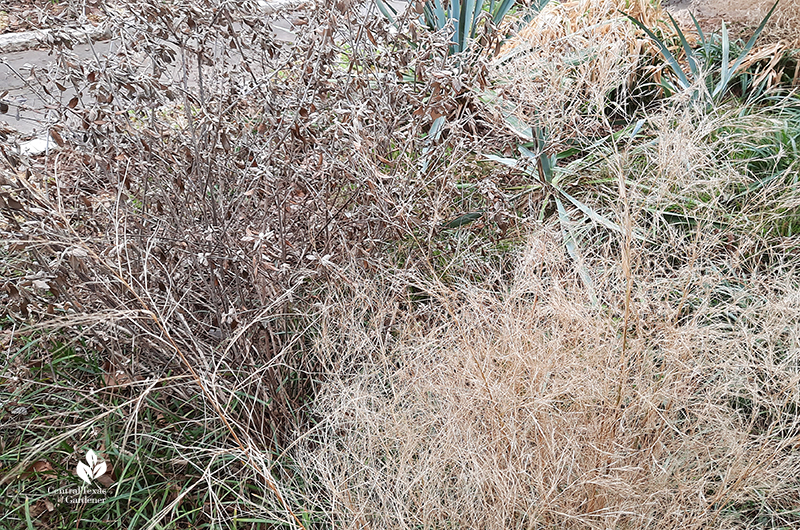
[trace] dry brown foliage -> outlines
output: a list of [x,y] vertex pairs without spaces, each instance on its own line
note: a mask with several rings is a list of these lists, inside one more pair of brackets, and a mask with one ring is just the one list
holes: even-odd
[[[337,262],[371,256],[384,242],[421,233],[428,241],[453,206],[459,164],[481,142],[487,123],[459,95],[481,72],[455,68],[448,59],[446,37],[418,30],[413,47],[408,32],[391,31],[379,15],[340,1],[287,14],[264,14],[256,3],[163,2],[149,0],[123,3],[106,12],[116,51],[81,61],[61,42],[54,67],[31,80],[62,116],[51,135],[63,149],[32,161],[6,150],[3,238],[9,242],[3,303],[14,320],[39,323],[46,330],[82,328],[79,335],[137,379],[194,370],[198,379],[229,373],[231,389],[241,370],[266,370],[243,391],[269,406],[246,420],[265,444],[295,416],[308,381],[296,375],[308,369],[299,303],[316,283],[337,276]],[[291,42],[279,40],[274,25],[286,16],[297,33]],[[434,117],[451,114],[449,125],[435,138],[426,136]]]

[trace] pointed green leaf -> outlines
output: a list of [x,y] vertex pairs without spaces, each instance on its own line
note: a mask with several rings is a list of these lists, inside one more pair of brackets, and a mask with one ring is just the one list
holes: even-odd
[[554,189],[555,189],[566,198],[583,213],[592,220],[609,229],[619,233],[623,233],[622,229],[615,223],[598,213],[587,205],[573,197],[557,185],[553,185]]
[[435,120],[431,126],[429,134],[429,138],[431,138],[435,141],[438,141],[440,139],[443,128],[446,121],[446,116],[440,116]]
[[448,222],[443,225],[444,228],[457,228],[473,222],[483,216],[483,212],[470,212],[454,219]]
[[491,13],[492,15],[492,19],[495,24],[499,24],[508,13],[514,5],[515,0],[502,0],[502,1],[495,11]]
[[568,253],[575,263],[578,274],[582,281],[589,291],[592,302],[596,306],[597,302],[593,280],[580,255],[578,247],[572,230],[571,221],[562,203],[558,197],[555,197],[562,233],[562,238]]
[[397,12],[391,5],[386,3],[382,0],[376,0],[376,4],[379,10],[390,23],[393,24],[395,23],[395,16]]
[[634,126],[632,132],[631,130],[630,136],[632,139],[635,138],[643,126],[646,121],[645,119],[639,119]]
[[475,7],[476,0],[461,0],[458,29],[458,40],[460,51],[466,50],[469,45],[469,41],[472,31],[472,17]]
[[775,3],[761,22],[753,35],[745,45],[740,55],[731,67],[727,69],[728,53],[728,41],[727,32],[724,21],[722,27],[723,49],[723,78],[714,91],[713,96],[724,92],[730,79],[742,63],[754,45],[777,6],[780,0],[776,0]]
[[516,159],[497,156],[495,155],[486,155],[487,160],[488,159],[502,164],[515,169],[518,167],[518,162]]
[[662,55],[667,61],[673,71],[678,78],[683,89],[689,88],[690,84],[685,74],[682,70],[679,63],[671,53],[665,44],[648,28],[641,22],[633,17],[623,12],[621,13],[631,20],[634,24],[645,32],[658,47]]
[[545,181],[552,184],[554,171],[553,170],[555,166],[556,156],[547,156],[543,155],[539,157],[539,161]]
[[520,152],[525,156],[534,160],[538,159],[540,155],[536,153],[535,153],[523,145],[520,145],[519,148]]
[[523,138],[528,141],[533,140],[533,132],[531,127],[526,125],[522,123],[516,118],[510,115],[506,115],[504,118],[506,123],[512,130],[515,133]]
[[671,14],[668,11],[667,13],[679,37],[690,68],[691,73],[696,77],[699,75],[699,62],[694,51],[689,44],[684,34]]
[[474,4],[474,8],[473,10],[471,26],[470,35],[471,38],[474,38],[476,33],[478,17],[479,17],[482,11],[484,3],[484,0],[477,0]]
[[447,19],[445,13],[441,0],[433,0],[434,6],[434,18],[435,24],[434,29],[438,31],[444,28],[447,23]]
[[692,19],[699,36],[702,45],[704,50],[704,55],[707,59],[710,55],[711,44],[711,40],[707,40],[698,21],[694,15],[690,11],[690,15]]

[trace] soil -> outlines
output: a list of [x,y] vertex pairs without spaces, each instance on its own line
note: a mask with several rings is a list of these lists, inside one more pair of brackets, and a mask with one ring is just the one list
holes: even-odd
[[[683,28],[693,29],[694,25],[689,13],[693,14],[699,21],[704,31],[720,31],[723,20],[731,34],[740,38],[749,38],[775,3],[775,0],[663,0],[662,4],[676,19]],[[783,40],[795,47],[800,46],[800,0],[781,0],[763,33],[763,39],[772,41]]]
[[0,0],[0,34],[13,33],[57,27],[75,26],[79,23],[97,23],[102,17],[102,11],[99,6],[100,0],[96,2],[77,2],[73,0]]

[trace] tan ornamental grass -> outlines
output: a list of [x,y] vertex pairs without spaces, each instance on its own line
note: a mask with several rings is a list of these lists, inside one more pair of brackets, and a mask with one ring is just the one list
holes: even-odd
[[[358,282],[358,289],[333,295],[327,302],[317,352],[330,363],[314,410],[320,420],[297,459],[323,486],[327,519],[340,528],[636,528],[745,528],[754,511],[768,513],[775,519],[800,500],[800,423],[793,412],[800,402],[800,290],[790,274],[756,278],[747,285],[732,284],[731,275],[715,270],[716,236],[703,236],[677,250],[687,252],[683,264],[670,271],[662,257],[639,255],[634,266],[633,306],[627,341],[623,341],[624,292],[621,270],[609,261],[600,291],[607,293],[602,310],[592,309],[587,293],[573,275],[556,233],[544,228],[533,235],[519,262],[514,278],[497,292],[478,286],[445,287],[410,277]],[[400,294],[409,280],[429,294],[423,302]]]
[[[647,233],[644,239],[602,235],[583,227],[582,252],[595,288],[586,286],[567,252],[556,220],[532,225],[514,265],[474,280],[454,275],[442,281],[412,270],[384,269],[370,276],[353,267],[346,271],[351,282],[320,297],[314,348],[324,370],[313,407],[314,427],[301,435],[292,453],[301,477],[320,486],[306,506],[319,506],[321,519],[338,528],[626,529],[791,528],[800,520],[800,290],[796,237],[766,238],[768,220],[757,212],[796,206],[798,192],[772,189],[751,196],[734,218],[724,197],[746,178],[746,165],[723,153],[740,151],[747,138],[721,134],[727,127],[769,136],[771,123],[764,117],[741,118],[734,108],[723,115],[688,109],[649,119],[656,140],[642,150],[609,152],[607,173],[619,179],[618,219],[627,233]],[[696,227],[667,222],[659,213],[668,209],[698,222]],[[637,184],[625,184],[635,173]]]
[[650,73],[657,76],[658,68],[649,64],[647,58],[655,54],[647,37],[633,26],[622,11],[641,20],[649,27],[659,27],[667,36],[672,34],[664,12],[647,1],[626,2],[621,0],[580,0],[566,3],[551,2],[525,27],[503,47],[494,64],[493,77],[502,86],[501,91],[507,102],[507,112],[526,124],[548,123],[556,141],[560,138],[596,133],[603,121],[603,112],[616,102],[622,104],[637,79]]

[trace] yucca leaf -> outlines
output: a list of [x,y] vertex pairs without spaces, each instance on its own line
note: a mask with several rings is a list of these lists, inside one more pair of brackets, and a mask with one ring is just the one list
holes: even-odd
[[429,29],[434,30],[436,26],[435,21],[435,15],[431,6],[431,2],[425,2],[423,5],[423,15],[425,22]]
[[487,159],[494,161],[515,169],[518,167],[518,163],[517,159],[511,158],[502,157],[495,155],[486,155]]
[[711,41],[707,40],[698,21],[694,15],[690,11],[690,15],[692,19],[704,49],[704,55],[707,59],[710,55]]
[[694,51],[689,44],[684,34],[671,14],[668,11],[667,13],[679,37],[690,68],[691,73],[696,77],[699,75],[699,62]]
[[543,155],[539,157],[539,162],[545,182],[549,183],[553,183],[553,168],[555,167],[555,163],[557,155],[547,156]]
[[461,25],[460,17],[462,5],[458,0],[451,0],[448,14],[448,18],[452,21],[454,33],[451,38],[451,53],[457,53],[461,51],[460,37],[461,33]]
[[460,6],[458,29],[458,35],[459,51],[463,51],[467,48],[472,31],[472,17],[474,12],[476,0],[462,0]]
[[630,134],[630,138],[632,139],[636,137],[636,136],[640,131],[646,121],[645,119],[639,119],[634,125],[634,126]]
[[520,152],[525,156],[534,160],[538,160],[539,156],[540,155],[532,151],[523,145],[520,145],[519,148]]
[[597,301],[593,281],[580,255],[576,240],[572,230],[571,221],[560,199],[555,196],[555,200],[562,232],[562,238],[568,253],[575,263],[577,271],[582,281],[589,291],[591,300],[593,304],[597,305]]
[[741,55],[736,63],[733,68],[735,70],[738,66],[743,61],[745,57],[753,47],[757,39],[775,10],[780,0],[776,0],[775,4],[773,6],[762,21],[751,38],[749,40],[744,47]]
[[716,96],[726,88],[730,78],[729,61],[730,45],[726,26],[723,20],[721,29],[722,47],[722,56],[721,75],[721,79],[717,86],[712,93],[712,97]]
[[438,141],[440,138],[442,133],[443,127],[446,121],[445,116],[441,116],[435,119],[431,126],[429,134],[429,138],[433,138],[433,141]]
[[421,159],[422,161],[421,170],[423,173],[427,172],[429,164],[429,155],[435,143],[440,139],[446,120],[445,116],[439,116],[432,124],[425,142],[426,146],[423,151]]
[[391,24],[395,24],[395,19],[393,15],[397,15],[397,11],[390,4],[386,4],[383,0],[375,0],[378,8]]
[[666,45],[648,28],[641,22],[633,17],[623,12],[620,12],[634,23],[638,27],[644,31],[658,47],[662,55],[667,61],[673,71],[678,78],[683,89],[689,88],[690,84],[686,76],[675,57],[671,53]]
[[513,132],[521,137],[527,141],[533,140],[533,132],[531,127],[521,122],[516,118],[509,113],[509,114],[504,113],[504,118],[506,123]]
[[482,11],[484,3],[484,0],[479,0],[475,2],[473,12],[473,16],[471,26],[470,37],[474,39],[477,27],[477,21],[479,16]]
[[496,11],[492,12],[492,19],[495,24],[499,24],[512,8],[516,0],[502,0]]
[[447,23],[447,19],[445,13],[441,0],[433,0],[434,9],[435,21],[434,29],[438,31],[444,28]]
[[723,50],[723,70],[722,72],[723,78],[717,86],[712,95],[716,96],[724,91],[733,75],[742,63],[754,45],[757,39],[776,8],[780,0],[776,0],[775,3],[761,22],[755,32],[743,48],[740,55],[731,67],[727,69],[727,54],[728,44],[727,31],[724,22],[722,26]]
[[623,233],[622,229],[617,224],[598,213],[590,207],[577,199],[573,197],[557,185],[553,185],[553,188],[566,198],[575,206],[588,217],[599,224],[619,233]]
[[470,212],[454,219],[448,222],[443,224],[443,228],[457,228],[473,222],[483,216],[483,212]]

